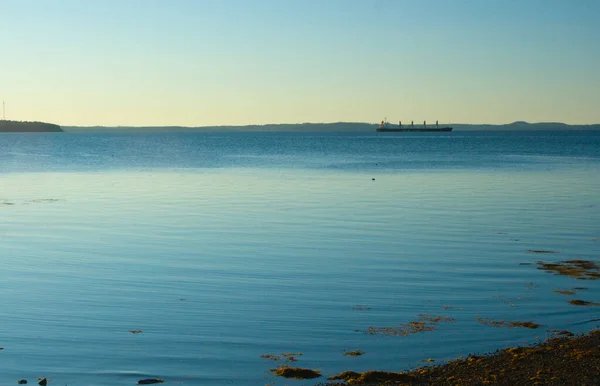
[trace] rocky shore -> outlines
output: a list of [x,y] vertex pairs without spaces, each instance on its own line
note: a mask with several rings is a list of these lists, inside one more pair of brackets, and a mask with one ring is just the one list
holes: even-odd
[[[558,336],[529,347],[517,347],[500,350],[483,356],[471,356],[435,366],[428,366],[405,372],[393,372],[371,371],[363,373],[347,371],[328,378],[328,382],[318,384],[322,386],[343,385],[503,385],[509,386],[518,385],[600,385],[600,330],[593,330],[587,334],[576,336]],[[570,335],[565,330],[561,335]]]
[[[592,330],[586,334],[575,335],[568,331],[551,330],[553,336],[532,346],[522,346],[499,350],[483,355],[472,355],[442,364],[425,366],[401,372],[372,371],[362,372],[346,371],[336,375],[329,376],[320,386],[346,385],[453,385],[557,385],[600,385],[600,330]],[[556,275],[584,281],[600,279],[600,267],[593,261],[576,259],[549,262],[537,261],[537,269]],[[369,328],[365,333],[379,335],[403,336],[435,330],[439,322],[453,322],[454,318],[421,314],[419,319],[394,328],[386,327]],[[320,371],[290,366],[286,364],[271,370],[275,375],[286,378],[309,379],[325,377]],[[528,320],[524,322],[477,318],[479,323],[496,327],[536,329],[543,326]],[[562,295],[574,295],[588,287],[572,287],[568,289],[559,289],[552,291]],[[578,299],[572,299],[567,302],[575,306],[598,306],[600,303]],[[557,252],[549,250],[528,250],[528,252],[538,254],[552,254]],[[599,317],[589,321],[600,321]],[[522,263],[522,265],[532,265],[532,263]],[[432,358],[423,362],[433,362]]]

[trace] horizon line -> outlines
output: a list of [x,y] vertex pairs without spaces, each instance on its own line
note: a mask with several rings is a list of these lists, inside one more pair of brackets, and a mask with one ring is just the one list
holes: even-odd
[[[334,122],[311,122],[289,123],[275,123],[231,125],[204,125],[200,126],[178,125],[126,125],[128,126],[120,125],[59,125],[62,127],[73,127],[84,128],[88,127],[123,128],[167,128],[171,127],[190,128],[204,128],[227,127],[249,127],[272,126],[315,125],[353,124],[375,125],[379,125],[379,123],[375,122],[341,121]],[[519,125],[533,125],[546,124],[572,126],[593,126],[600,125],[600,123],[586,123],[582,124],[551,121],[530,122],[526,121],[514,121],[507,123],[449,123],[439,123],[445,125],[456,125],[479,126],[494,126]],[[398,124],[387,121],[388,124],[396,125]],[[419,120],[415,125],[422,125]]]

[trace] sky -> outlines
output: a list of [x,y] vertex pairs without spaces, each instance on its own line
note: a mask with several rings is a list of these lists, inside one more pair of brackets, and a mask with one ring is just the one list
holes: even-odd
[[6,119],[50,122],[65,126],[198,126],[317,122],[329,122],[430,121],[456,123],[563,122],[573,124],[600,124],[600,0],[165,0],[0,0],[0,99],[6,102]]

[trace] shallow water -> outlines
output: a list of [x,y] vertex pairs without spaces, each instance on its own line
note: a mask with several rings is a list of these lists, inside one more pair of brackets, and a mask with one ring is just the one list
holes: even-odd
[[[190,385],[312,384],[274,378],[268,371],[280,364],[259,356],[266,353],[303,352],[295,366],[317,368],[328,376],[343,370],[400,370],[423,365],[422,359],[446,360],[474,352],[480,353],[545,338],[553,328],[583,332],[599,326],[600,308],[569,306],[568,299],[599,301],[600,283],[557,276],[536,269],[536,260],[598,259],[600,250],[600,133],[455,133],[445,135],[244,133],[214,134],[12,134],[0,136],[0,310],[0,385],[45,376],[62,385],[132,385],[142,378],[158,378]],[[402,337],[364,334],[369,327],[392,327],[418,319],[421,313],[453,317],[454,323],[440,323],[436,330]],[[542,329],[497,328],[478,324],[477,317],[542,323]],[[551,292],[572,287],[589,287],[571,297]],[[343,356],[343,351],[361,349],[367,354],[356,358]],[[553,250],[555,254],[535,254],[532,249]]]

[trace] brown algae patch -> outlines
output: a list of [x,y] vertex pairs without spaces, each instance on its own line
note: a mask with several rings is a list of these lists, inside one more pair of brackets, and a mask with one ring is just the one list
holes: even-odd
[[570,337],[574,336],[575,335],[571,332],[567,330],[551,330],[552,334],[557,336]]
[[438,322],[454,322],[455,318],[423,314],[419,314],[419,320],[410,322],[406,324],[401,324],[396,327],[371,327],[364,333],[372,335],[393,335],[406,336],[422,332],[433,331],[437,329]]
[[593,302],[576,299],[568,301],[570,304],[580,306],[600,306],[600,303]]
[[407,374],[403,372],[369,371],[361,373],[352,371],[346,371],[328,378],[328,380],[342,380],[349,384],[396,384],[396,382],[406,382],[410,383],[416,380],[415,376]]
[[361,356],[365,354],[365,352],[360,350],[356,350],[347,352],[345,351],[343,355],[346,356],[350,356],[354,357]]
[[296,357],[302,356],[304,354],[301,352],[283,352],[282,351],[281,356],[286,359],[283,359],[287,362],[295,362],[297,361]]
[[553,292],[565,295],[574,295],[575,293],[575,291],[569,290],[553,290]]
[[264,354],[260,356],[261,358],[268,359],[275,361],[279,361],[280,359],[280,357],[276,355],[272,354]]
[[563,290],[553,290],[553,292],[565,295],[574,295],[579,291],[589,289],[586,287],[575,287],[571,288]]
[[312,379],[316,378],[321,377],[320,371],[316,370],[309,369],[303,368],[299,368],[282,365],[279,368],[270,370],[272,372],[276,375],[286,378],[303,379]]
[[487,318],[477,318],[477,320],[480,324],[493,326],[496,327],[503,327],[514,328],[519,327],[532,329],[536,329],[542,326],[541,325],[530,321],[522,322],[518,321],[510,322],[502,320],[497,321]]
[[600,267],[591,261],[585,260],[566,260],[553,263],[538,261],[538,269],[553,273],[559,275],[569,276],[581,280],[596,280],[600,278]]
[[302,356],[304,354],[301,352],[283,352],[279,355],[271,354],[264,354],[260,356],[262,358],[271,360],[275,361],[279,361],[282,360],[286,362],[294,362],[298,361],[296,357]]

